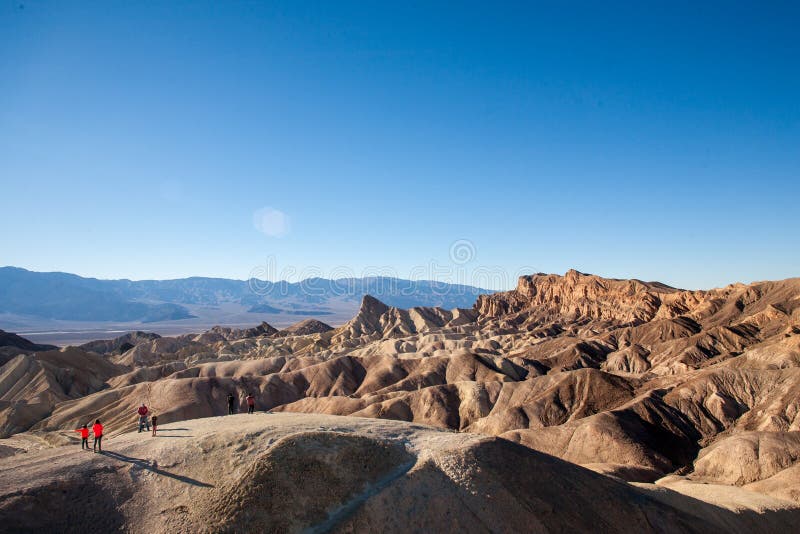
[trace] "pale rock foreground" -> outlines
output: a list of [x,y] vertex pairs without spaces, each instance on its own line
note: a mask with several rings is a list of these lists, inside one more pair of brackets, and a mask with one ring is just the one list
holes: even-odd
[[77,446],[56,447],[0,459],[0,524],[3,530],[18,532],[495,532],[790,532],[800,520],[797,504],[735,487],[697,484],[676,476],[655,484],[628,484],[499,438],[452,432],[405,422],[312,414],[258,414],[186,420],[162,426],[158,437],[135,433],[111,436],[102,455],[80,450]]

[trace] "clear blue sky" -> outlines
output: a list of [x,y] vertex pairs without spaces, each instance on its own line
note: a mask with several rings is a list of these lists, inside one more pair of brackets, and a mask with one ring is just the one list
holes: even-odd
[[[691,288],[800,275],[800,4],[793,2],[654,3],[467,3],[454,10],[452,3],[232,2],[18,2],[0,2],[0,264],[108,278],[168,278],[199,275],[245,278],[271,258],[277,273],[292,266],[300,274],[359,274],[369,267],[390,267],[400,277],[472,277],[476,268],[502,270],[512,279],[520,269],[562,273],[571,267],[607,276],[643,278]],[[467,263],[455,264],[448,258],[452,242],[468,239],[475,253]],[[432,263],[451,272],[426,276]]]

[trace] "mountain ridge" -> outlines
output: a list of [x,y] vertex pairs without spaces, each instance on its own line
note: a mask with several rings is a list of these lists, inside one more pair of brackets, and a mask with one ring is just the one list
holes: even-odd
[[45,320],[108,322],[134,322],[151,323],[196,318],[199,308],[214,318],[214,308],[225,305],[239,306],[241,314],[328,315],[354,309],[365,294],[378,295],[392,305],[403,307],[421,306],[470,307],[479,294],[493,291],[470,286],[425,280],[415,281],[389,277],[344,278],[338,279],[310,278],[296,283],[199,277],[169,280],[105,280],[58,272],[40,273],[14,267],[0,267],[0,312]]

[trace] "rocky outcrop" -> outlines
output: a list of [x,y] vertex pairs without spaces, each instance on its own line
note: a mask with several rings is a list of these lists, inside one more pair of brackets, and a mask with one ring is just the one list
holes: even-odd
[[242,339],[272,335],[278,332],[278,330],[266,322],[262,322],[261,324],[255,327],[244,329],[240,329],[218,326],[212,328],[202,334],[194,336],[188,336],[193,341],[199,343],[213,343],[223,341],[234,341]]
[[80,346],[83,350],[95,352],[102,354],[117,353],[123,353],[141,343],[151,341],[160,338],[159,334],[137,331],[135,332],[130,332],[110,340],[98,340],[87,343]]
[[754,327],[760,330],[777,321],[786,326],[798,323],[800,303],[793,295],[800,293],[800,279],[792,279],[776,282],[762,282],[749,285],[733,284],[724,288],[707,291],[688,291],[672,288],[661,283],[610,279],[569,270],[564,276],[539,274],[520,277],[516,290],[479,296],[474,308],[483,318],[498,318],[518,315],[529,322],[605,322],[618,326],[635,326],[658,319],[677,319],[698,323],[707,328],[726,324],[743,328]]
[[363,298],[361,307],[357,315],[353,319],[337,330],[332,340],[335,345],[349,342],[403,337],[418,333],[422,333],[449,326],[457,326],[471,323],[477,318],[477,314],[471,310],[459,309],[449,310],[431,307],[415,307],[407,310],[388,306],[371,296],[367,295]]
[[313,334],[321,334],[333,330],[333,327],[321,321],[314,319],[306,319],[279,331],[273,335],[277,337],[294,336],[301,336]]
[[554,319],[573,321],[582,319],[604,321],[627,325],[641,324],[654,318],[662,306],[662,298],[680,291],[662,284],[642,282],[637,280],[623,280],[607,279],[570,270],[563,276],[540,274],[520,277],[515,291],[479,296],[475,308],[482,316],[495,317],[519,313],[524,311],[539,320]]
[[148,342],[142,342],[118,356],[112,358],[116,363],[127,366],[130,368],[156,365],[170,361],[181,360],[201,354],[212,355],[213,351],[209,346],[209,344],[194,340],[194,336],[180,336],[178,337],[161,337]]

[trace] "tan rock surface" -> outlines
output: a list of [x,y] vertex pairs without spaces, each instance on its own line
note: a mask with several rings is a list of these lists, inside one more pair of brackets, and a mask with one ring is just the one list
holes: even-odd
[[9,531],[106,532],[120,530],[143,532],[406,532],[410,531],[507,532],[601,531],[608,532],[772,532],[791,530],[800,513],[787,502],[739,489],[732,496],[726,487],[695,486],[688,482],[667,488],[649,485],[633,486],[503,440],[471,434],[458,434],[401,422],[300,414],[253,414],[183,421],[161,427],[158,438],[135,433],[113,436],[104,443],[105,454],[80,451],[77,446],[49,449],[0,460],[0,524]]

